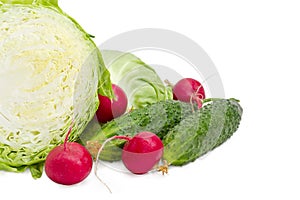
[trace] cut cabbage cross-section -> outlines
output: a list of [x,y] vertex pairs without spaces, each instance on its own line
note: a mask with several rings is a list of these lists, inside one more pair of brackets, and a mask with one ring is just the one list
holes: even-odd
[[72,132],[69,140],[75,140],[83,130],[94,114],[98,106],[98,92],[111,98],[112,94],[109,73],[104,66],[100,52],[88,35],[75,21],[60,10],[55,0],[11,1],[0,0],[0,169],[18,172],[30,167],[32,174],[37,179],[41,174],[41,167],[46,156],[53,147],[63,142],[68,129],[74,120]]

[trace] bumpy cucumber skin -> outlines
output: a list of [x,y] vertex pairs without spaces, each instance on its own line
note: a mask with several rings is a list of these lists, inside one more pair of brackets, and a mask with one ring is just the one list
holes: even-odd
[[164,159],[172,165],[181,166],[193,161],[222,144],[233,135],[234,132],[238,129],[242,115],[242,108],[236,99],[215,99],[208,103],[191,115],[183,120],[176,126],[163,138],[164,148]]
[[[116,135],[124,135],[133,136],[138,133],[143,131],[147,131],[152,132],[158,135],[161,139],[168,133],[170,129],[177,125],[181,120],[192,114],[193,110],[196,110],[196,105],[192,105],[188,103],[181,102],[176,100],[167,100],[151,104],[145,107],[134,110],[103,125],[99,131],[90,138],[85,140],[89,143],[94,143],[96,140],[101,145],[106,139]],[[101,160],[110,161],[116,161],[121,159],[122,146],[124,145],[124,141],[118,140],[114,140],[106,144],[101,153],[100,158]],[[93,157],[96,157],[97,153],[96,151],[91,152]]]

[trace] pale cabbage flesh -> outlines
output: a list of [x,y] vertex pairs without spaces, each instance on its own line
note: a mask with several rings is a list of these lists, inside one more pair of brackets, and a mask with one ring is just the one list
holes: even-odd
[[[0,0],[0,170],[15,171],[22,171],[28,167],[34,166],[32,172],[34,177],[39,177],[40,165],[53,147],[63,142],[65,136],[73,121],[73,130],[69,140],[75,140],[92,118],[99,104],[98,97],[98,89],[105,94],[111,94],[109,75],[105,68],[99,51],[89,37],[75,21],[60,11],[55,0],[51,6],[42,6],[41,0],[39,4],[11,4]],[[99,87],[101,79],[108,82]]]

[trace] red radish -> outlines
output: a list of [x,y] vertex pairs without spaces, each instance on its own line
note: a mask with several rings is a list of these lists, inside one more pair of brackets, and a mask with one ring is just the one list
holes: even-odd
[[50,152],[46,158],[45,165],[45,171],[47,176],[53,181],[60,184],[67,185],[72,185],[80,182],[84,180],[88,176],[91,171],[93,162],[92,157],[86,148],[78,143],[74,142],[68,142],[67,140],[72,128],[71,127],[65,139],[64,144],[60,145],[56,147],[52,150]]
[[195,102],[198,104],[198,108],[202,108],[202,104],[201,100],[205,99],[205,92],[203,87],[201,83],[198,81],[194,79],[190,78],[183,78],[176,83],[173,88],[173,97],[175,100],[179,100],[185,102],[191,102],[191,103]]
[[122,155],[122,160],[124,164],[128,170],[135,174],[143,174],[149,171],[158,163],[161,158],[163,154],[163,144],[159,137],[153,133],[149,132],[140,132],[132,138],[127,141],[123,148]]
[[125,93],[122,88],[114,84],[112,84],[112,88],[114,93],[115,98],[111,100],[111,99],[105,96],[103,96],[99,94],[98,96],[100,103],[99,107],[96,113],[97,118],[100,123],[104,123],[109,121],[120,116],[126,112],[128,102],[127,97]]

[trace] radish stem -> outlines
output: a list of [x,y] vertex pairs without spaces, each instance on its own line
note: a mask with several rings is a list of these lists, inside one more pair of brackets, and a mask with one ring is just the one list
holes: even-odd
[[66,145],[68,141],[69,136],[72,131],[72,128],[74,124],[74,120],[72,120],[72,122],[67,134],[64,141],[64,151],[66,151],[66,147],[67,149]]

